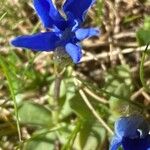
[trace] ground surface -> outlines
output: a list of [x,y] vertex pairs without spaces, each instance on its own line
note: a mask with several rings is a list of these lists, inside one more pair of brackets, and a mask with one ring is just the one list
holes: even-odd
[[[116,119],[122,115],[127,115],[133,113],[140,113],[150,121],[150,97],[149,93],[150,69],[150,63],[149,56],[147,55],[141,70],[141,77],[144,72],[143,85],[140,78],[140,68],[141,58],[147,44],[150,40],[150,2],[145,0],[131,0],[127,1],[123,0],[99,0],[89,12],[85,22],[84,27],[98,27],[101,31],[100,36],[83,41],[82,45],[84,54],[80,63],[74,66],[66,68],[61,77],[61,84],[59,100],[54,100],[54,96],[58,96],[54,90],[55,74],[53,57],[53,53],[39,53],[28,50],[17,49],[11,46],[9,42],[14,36],[35,33],[44,29],[39,22],[30,0],[0,0],[0,11],[0,149],[5,150],[12,150],[18,148],[28,150],[74,149],[79,150],[107,150],[109,146],[109,141],[111,137],[111,130],[113,130],[113,124]],[[20,125],[21,142],[19,142],[18,135],[18,131],[16,125],[16,119]],[[62,2],[60,1],[56,5],[60,8]],[[100,121],[100,117],[105,121],[105,125]],[[93,109],[86,103],[89,101]],[[17,113],[19,116],[19,121],[16,117]]]

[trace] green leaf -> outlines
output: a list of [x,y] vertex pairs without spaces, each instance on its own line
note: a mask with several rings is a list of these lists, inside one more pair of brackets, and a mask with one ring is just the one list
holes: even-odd
[[[117,67],[109,71],[107,75],[106,74],[105,83],[105,90],[118,96],[121,97],[128,99],[130,99],[130,97],[132,93],[134,87],[133,86],[132,80],[129,68],[127,65],[120,65],[122,66],[117,66]],[[120,115],[127,113],[129,113],[129,101],[126,101],[122,99],[119,99],[113,96],[109,96],[109,100],[110,108],[112,112],[114,118],[119,117],[120,117]]]
[[72,112],[73,114],[72,108],[71,110],[70,104],[69,104],[71,99],[73,99],[76,95],[76,91],[74,83],[72,78],[68,78],[66,79],[65,80],[66,90],[66,94],[64,98],[63,100],[62,98],[61,107],[60,118],[62,119],[69,116],[69,114],[70,116]]
[[148,85],[146,84],[144,70],[144,64],[147,54],[146,56],[148,48],[148,47],[150,43],[150,41],[146,47],[145,51],[143,52],[141,60],[140,69],[139,74],[140,72],[140,79],[143,86],[147,92],[150,92],[150,89]]
[[106,91],[111,92],[109,93],[114,93],[116,95],[124,97],[129,98],[133,90],[133,87],[132,80],[129,68],[129,66],[125,65],[120,65],[122,66],[117,66],[117,67],[109,71],[107,75],[106,73],[105,83],[105,87]]
[[74,144],[74,148],[78,150],[92,150],[103,149],[103,145],[105,140],[106,134],[106,133],[105,129],[98,125],[94,123],[95,124],[90,124],[86,122],[85,122],[82,127],[79,134],[76,139]]
[[59,140],[62,145],[66,144],[68,141],[69,136],[70,136],[73,131],[73,130],[75,127],[73,124],[69,123],[70,124],[66,123],[63,122],[63,123],[65,127],[60,130],[58,130],[57,135]]
[[92,125],[90,123],[86,122],[84,122],[80,131],[79,139],[80,137],[79,141],[80,139],[80,146],[82,150],[86,144],[88,138],[91,131]]
[[26,143],[23,149],[26,150],[53,150],[55,145],[54,146],[54,142],[56,138],[55,133],[47,133],[47,134],[40,136],[39,137],[28,142],[27,141],[27,145]]
[[142,28],[140,29],[139,29],[137,33],[137,37],[138,41],[141,46],[144,45],[146,45],[150,40],[150,29],[148,30]]
[[144,45],[148,44],[149,41],[150,43],[150,17],[146,17],[144,23],[143,27],[138,30],[137,33],[137,39],[140,45]]
[[84,101],[84,99],[83,101],[79,93],[76,91],[75,95],[70,101],[70,106],[72,109],[77,115],[78,116],[82,119],[88,121],[92,121],[96,119],[94,118],[93,115],[89,109]]
[[[69,77],[68,79],[65,79],[61,81],[60,89],[59,102],[59,110],[60,108],[59,118],[62,119],[68,116],[72,113],[72,111],[69,105],[69,101],[70,99],[69,95],[71,94],[70,90],[70,88],[72,92],[72,87],[73,89],[72,85],[70,86],[68,82],[70,82],[70,81]],[[50,96],[48,100],[50,104],[50,105],[54,105],[52,104],[56,102],[55,101],[53,98],[54,92],[54,82],[52,82],[51,86],[50,84],[49,94]],[[74,93],[73,91],[73,95],[74,97]]]
[[51,140],[47,139],[37,139],[39,140],[29,142],[24,150],[49,150],[47,149],[52,150],[54,149],[54,144],[49,141]]
[[18,111],[19,117],[20,122],[25,124],[38,125],[46,126],[50,126],[52,125],[51,116],[51,112],[43,106],[35,103],[28,102],[24,102],[20,107]]
[[81,120],[78,120],[78,121],[72,132],[68,138],[67,142],[65,142],[67,143],[63,145],[62,150],[68,150],[72,149],[73,144],[75,139],[77,135],[80,130],[82,122],[81,124]]

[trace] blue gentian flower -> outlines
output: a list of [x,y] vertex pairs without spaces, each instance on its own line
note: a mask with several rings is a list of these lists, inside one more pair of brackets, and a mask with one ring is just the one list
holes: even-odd
[[11,41],[11,44],[17,47],[19,47],[31,49],[37,51],[53,51],[60,47],[64,49],[67,54],[71,57],[74,63],[78,63],[82,56],[81,49],[80,44],[79,46],[80,41],[86,39],[84,38],[89,38],[92,36],[99,35],[99,30],[95,28],[82,28],[82,24],[85,19],[85,16],[89,8],[94,4],[95,0],[66,0],[62,8],[64,15],[62,16],[56,8],[52,1],[53,0],[33,0],[35,9],[45,28],[46,28],[46,32],[42,33],[36,33],[38,34],[30,35],[20,36]]
[[144,120],[142,116],[138,115],[132,115],[128,117],[123,117],[116,121],[115,126],[115,135],[113,138],[110,146],[110,150],[117,150],[121,145],[124,150],[150,150],[150,139],[149,128],[148,123]]

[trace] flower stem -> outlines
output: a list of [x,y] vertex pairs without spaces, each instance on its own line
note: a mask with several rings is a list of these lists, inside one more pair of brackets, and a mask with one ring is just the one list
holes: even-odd
[[60,87],[62,79],[62,76],[61,75],[57,75],[55,79],[54,92],[54,100],[57,101],[59,100],[60,92]]
[[61,82],[63,77],[63,74],[65,70],[64,68],[61,72],[59,71],[60,69],[58,65],[58,64],[55,63],[54,65],[55,79],[54,87],[54,91],[53,100],[54,98],[53,103],[53,109],[54,107],[53,114],[53,118],[54,124],[57,124],[59,119],[59,105],[60,91]]

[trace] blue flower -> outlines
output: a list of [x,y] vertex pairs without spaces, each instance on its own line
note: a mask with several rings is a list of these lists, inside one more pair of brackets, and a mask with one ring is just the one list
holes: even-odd
[[148,123],[144,120],[142,116],[138,115],[132,115],[128,117],[123,117],[116,121],[115,126],[115,134],[116,134],[113,138],[111,142],[110,149],[111,150],[116,150],[121,146],[122,146],[124,150],[150,150],[150,139],[149,128]]
[[28,35],[20,36],[11,41],[11,44],[17,47],[19,47],[31,49],[37,51],[53,51],[59,47],[63,48],[67,54],[71,57],[74,63],[78,63],[82,56],[81,49],[80,44],[79,46],[80,41],[86,38],[90,38],[92,36],[99,35],[99,30],[95,28],[83,28],[81,27],[88,9],[92,6],[95,1],[96,0],[66,0],[62,8],[62,9],[64,13],[63,18],[62,16],[56,8],[52,1],[53,0],[33,0],[35,9],[45,28],[46,28],[46,32],[42,33],[38,33],[33,35]]

